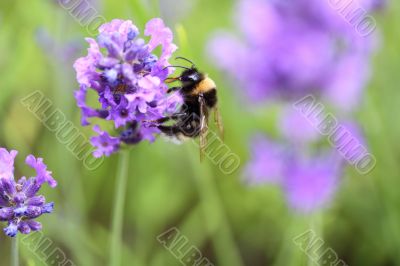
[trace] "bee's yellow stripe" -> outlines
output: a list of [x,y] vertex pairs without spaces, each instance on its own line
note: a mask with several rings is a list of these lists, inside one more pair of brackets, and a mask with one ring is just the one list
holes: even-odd
[[216,86],[215,82],[211,79],[207,77],[201,81],[196,87],[193,92],[194,95],[201,94],[199,93],[204,93],[216,88]]

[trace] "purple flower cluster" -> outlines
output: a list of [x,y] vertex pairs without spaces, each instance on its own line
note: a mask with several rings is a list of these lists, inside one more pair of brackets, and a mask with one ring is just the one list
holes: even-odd
[[[240,0],[235,13],[235,23],[242,34],[238,35],[225,31],[218,32],[211,40],[208,49],[212,59],[218,67],[230,74],[239,90],[253,103],[258,104],[267,100],[279,100],[283,111],[277,126],[280,131],[280,142],[270,140],[267,136],[254,138],[251,150],[252,156],[244,171],[246,182],[251,184],[276,183],[282,188],[290,206],[300,212],[307,213],[316,211],[330,202],[338,185],[343,166],[342,160],[332,155],[336,152],[322,146],[320,133],[303,115],[292,107],[293,103],[310,93],[317,99],[328,104],[348,119],[348,114],[357,106],[369,77],[369,63],[376,44],[376,35],[371,34],[367,36],[360,31],[356,23],[371,12],[382,7],[384,0],[352,0],[336,1],[302,0],[277,1],[272,0]],[[356,133],[356,129],[352,124],[347,129]],[[361,138],[359,133],[354,135]],[[335,4],[343,7],[338,8]]]
[[[78,106],[82,111],[82,125],[89,125],[88,118],[96,117],[107,120],[112,120],[116,129],[118,129],[118,136],[112,136],[102,130],[97,125],[94,129],[99,135],[90,139],[92,143],[97,149],[93,156],[98,157],[104,155],[108,156],[118,150],[122,144],[135,144],[143,140],[153,141],[156,134],[160,133],[157,128],[143,126],[145,121],[158,119],[174,112],[183,100],[176,94],[171,96],[167,95],[167,87],[164,81],[171,73],[171,68],[165,68],[169,65],[168,60],[177,48],[173,43],[173,35],[171,30],[165,26],[162,20],[157,18],[149,21],[144,32],[146,36],[151,36],[147,44],[144,39],[139,37],[139,30],[128,20],[115,19],[105,24],[100,27],[97,41],[91,38],[86,39],[90,45],[87,56],[78,59],[74,64],[80,88],[75,94]],[[93,90],[98,96],[99,108],[90,107],[87,102],[88,89]],[[154,50],[161,46],[161,55],[157,56]]]
[[[250,100],[258,102],[277,97],[289,99],[299,98],[309,93],[319,94],[336,106],[349,110],[358,103],[362,90],[368,80],[369,74],[368,64],[374,45],[374,36],[362,36],[351,23],[355,20],[360,18],[351,13],[351,8],[363,8],[367,13],[377,7],[376,0],[370,0],[350,1],[354,4],[343,15],[329,3],[334,1],[306,0],[280,1],[256,0],[241,0],[238,6],[235,21],[244,38],[240,38],[233,34],[224,31],[216,34],[209,44],[209,50],[212,58],[217,66],[231,74],[240,89]],[[341,5],[347,1],[339,1]],[[347,21],[349,17],[354,20]]]
[[8,222],[8,226],[4,230],[5,234],[11,237],[15,237],[18,231],[24,234],[28,234],[32,231],[37,231],[42,229],[41,224],[34,219],[46,213],[51,213],[53,209],[54,203],[46,203],[44,196],[37,194],[43,183],[47,183],[54,188],[57,184],[47,167],[43,162],[43,158],[35,158],[32,154],[26,157],[26,164],[36,170],[36,176],[28,178],[22,177],[16,182],[14,178],[14,160],[18,152],[14,150],[10,152],[3,148],[0,148],[0,221],[4,221]]

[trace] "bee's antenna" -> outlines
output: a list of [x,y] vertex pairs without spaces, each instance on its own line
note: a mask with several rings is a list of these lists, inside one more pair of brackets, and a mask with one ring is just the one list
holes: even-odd
[[192,64],[192,67],[195,67],[195,64],[190,60],[186,58],[182,57],[176,57],[175,60],[181,59],[186,61]]
[[192,70],[190,68],[182,66],[171,66],[173,65],[165,67],[164,66],[163,70],[171,67],[184,68],[182,69]]

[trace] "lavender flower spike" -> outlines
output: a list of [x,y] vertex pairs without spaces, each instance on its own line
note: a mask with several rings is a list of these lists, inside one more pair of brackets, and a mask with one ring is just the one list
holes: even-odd
[[57,183],[53,178],[50,171],[47,171],[47,167],[43,162],[42,158],[36,158],[32,155],[27,156],[26,163],[36,170],[36,176],[28,179],[25,177],[20,178],[17,183],[14,179],[14,159],[17,153],[16,151],[8,152],[5,148],[0,148],[0,170],[1,174],[0,179],[0,221],[7,222],[8,226],[4,230],[5,234],[11,237],[15,237],[18,231],[24,234],[28,234],[32,231],[40,231],[42,227],[40,223],[34,220],[45,213],[50,213],[53,211],[54,203],[46,203],[45,197],[37,194],[43,183],[47,182],[51,187],[55,187]]
[[[132,145],[144,140],[153,141],[160,131],[156,128],[149,128],[142,125],[148,120],[155,120],[173,113],[183,100],[179,97],[168,97],[167,92],[168,88],[164,81],[174,70],[165,67],[170,65],[168,61],[177,48],[173,41],[172,31],[166,27],[161,19],[151,19],[147,24],[144,32],[146,36],[151,36],[148,44],[140,35],[139,29],[129,20],[115,19],[101,26],[97,40],[90,38],[86,39],[90,46],[87,56],[77,59],[74,65],[80,89],[75,94],[78,106],[82,112],[82,125],[90,125],[89,118],[98,118],[113,121],[114,127],[118,129],[117,136],[112,136],[96,127],[94,129],[100,136],[91,138],[92,143],[97,149],[94,154],[95,158],[104,155],[108,156],[113,153],[118,151],[122,143]],[[98,97],[98,107],[92,107],[87,104],[87,94],[89,89],[94,90]],[[156,56],[155,49],[161,46],[161,53]]]

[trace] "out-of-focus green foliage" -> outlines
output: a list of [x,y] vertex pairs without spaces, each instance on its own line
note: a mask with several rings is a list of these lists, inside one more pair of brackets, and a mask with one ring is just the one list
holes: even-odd
[[[247,188],[241,183],[241,169],[230,175],[224,175],[209,161],[199,165],[197,147],[191,142],[181,145],[174,145],[161,139],[153,144],[144,143],[132,148],[131,152],[124,219],[122,260],[123,265],[148,266],[173,266],[181,263],[155,239],[159,234],[174,226],[214,264],[223,266],[240,265],[306,265],[307,258],[292,241],[293,237],[305,231],[317,221],[326,246],[333,248],[348,265],[400,265],[400,194],[398,190],[400,183],[400,124],[398,120],[400,97],[398,82],[400,67],[400,2],[392,1],[381,16],[377,15],[378,28],[382,37],[379,51],[373,61],[372,80],[365,94],[362,107],[356,115],[365,131],[370,149],[377,159],[376,169],[367,176],[361,176],[351,169],[346,172],[339,192],[332,207],[314,217],[301,217],[288,210],[279,189],[272,187]],[[118,155],[107,158],[99,169],[92,171],[87,170],[20,102],[23,97],[36,90],[40,90],[78,126],[88,137],[91,129],[79,127],[80,114],[73,98],[73,92],[77,87],[72,66],[74,60],[85,53],[87,31],[53,0],[20,1],[0,0],[0,119],[0,146],[20,150],[16,168],[24,169],[22,155],[33,153],[44,158],[60,184],[56,190],[45,189],[46,198],[56,202],[55,213],[40,218],[44,228],[43,233],[77,265],[106,265],[108,261],[111,217]],[[222,113],[226,130],[225,142],[241,159],[243,165],[248,157],[248,140],[253,132],[262,131],[274,134],[275,106],[255,110],[242,107],[232,88],[232,84],[207,61],[205,46],[207,40],[218,28],[236,28],[231,12],[235,2],[228,0],[187,0],[186,10],[174,13],[174,7],[181,7],[173,0],[145,1],[135,0],[117,1],[93,1],[99,13],[109,20],[115,18],[132,19],[142,30],[146,20],[160,15],[170,27],[177,30],[177,44],[183,46],[177,54],[189,57],[210,74],[219,86]],[[44,265],[45,255],[31,250],[27,244],[20,243],[22,265]],[[8,265],[10,240],[1,234],[0,265]],[[37,38],[38,30],[45,30],[54,40],[53,49],[43,48]],[[77,42],[82,50],[68,58],[62,58],[64,44]]]

